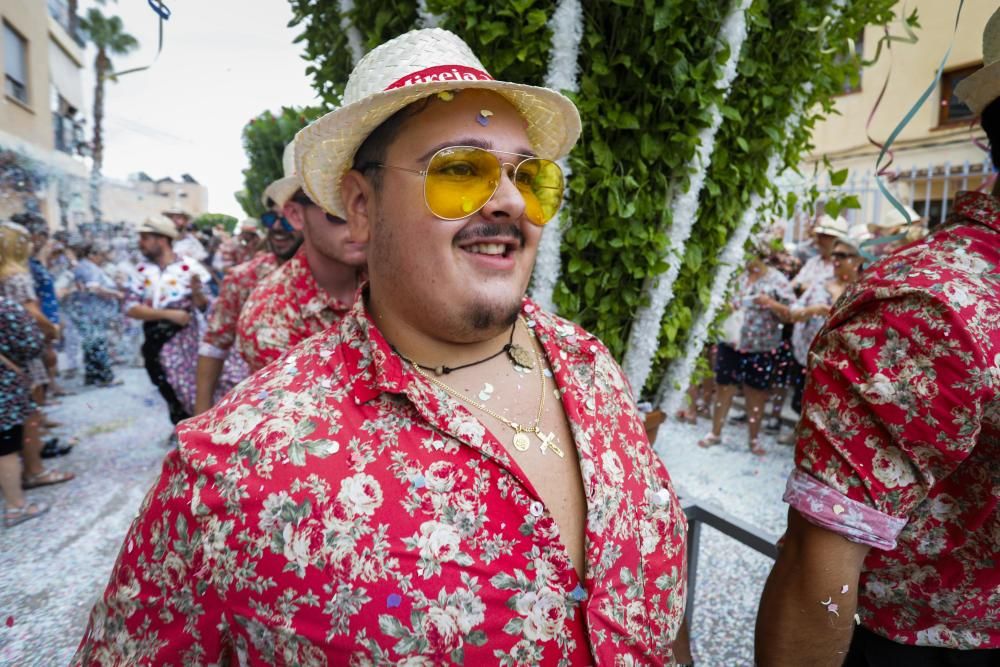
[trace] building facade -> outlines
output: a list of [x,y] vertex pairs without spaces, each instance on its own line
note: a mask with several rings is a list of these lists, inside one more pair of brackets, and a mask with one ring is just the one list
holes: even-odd
[[[897,20],[890,28],[891,34],[905,36],[902,12],[916,10],[921,27],[915,31],[919,40],[913,44],[893,42],[874,65],[863,68],[857,83],[845,82],[845,92],[835,100],[836,113],[817,125],[813,135],[815,149],[801,172],[810,174],[818,166],[820,191],[857,195],[863,208],[844,213],[852,224],[877,222],[890,206],[876,184],[876,161],[881,150],[868,139],[884,142],[931,83],[950,44],[951,48],[940,80],[934,87],[926,103],[916,113],[891,146],[892,161],[882,182],[900,201],[911,206],[933,226],[945,218],[957,191],[987,187],[992,183],[992,168],[983,133],[974,114],[952,94],[957,83],[982,65],[982,33],[989,18],[1000,6],[1000,0],[979,0],[965,4],[957,30],[953,37],[958,0],[912,0],[896,4]],[[866,60],[874,57],[884,32],[869,26],[858,45]],[[827,171],[821,165],[825,156],[834,170],[849,169],[847,180],[842,186],[831,187]]]
[[84,43],[77,30],[77,20],[66,0],[15,0],[0,3],[0,68],[4,73],[4,89],[0,104],[0,220],[22,211],[36,211],[46,217],[52,227],[71,227],[81,221],[85,212],[87,168],[79,154],[83,141],[83,93]]
[[151,215],[160,214],[167,209],[178,209],[189,213],[193,219],[207,211],[208,190],[189,174],[184,174],[176,181],[169,177],[154,180],[144,172],[131,175],[125,182],[106,178],[102,184],[101,197],[104,220],[109,223],[135,226]]

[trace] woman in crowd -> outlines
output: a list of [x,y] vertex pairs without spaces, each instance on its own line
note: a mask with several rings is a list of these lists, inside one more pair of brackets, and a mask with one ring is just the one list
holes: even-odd
[[26,369],[27,364],[41,355],[43,346],[43,336],[30,315],[22,306],[9,299],[0,297],[0,486],[5,504],[3,516],[4,527],[9,528],[43,514],[50,508],[41,502],[27,503],[23,493],[20,453],[23,447],[25,419],[33,408],[30,392],[30,381]]
[[717,388],[715,405],[712,416],[712,431],[698,442],[700,447],[709,447],[721,443],[722,428],[737,390],[742,386],[748,418],[748,443],[751,453],[760,456],[766,452],[759,440],[764,405],[769,395],[776,367],[776,353],[781,344],[781,321],[770,308],[758,304],[758,297],[765,295],[782,303],[791,303],[794,297],[790,283],[782,273],[766,264],[765,259],[769,254],[768,248],[760,248],[739,282],[733,308],[742,319],[737,340],[718,344],[715,371]]
[[[851,228],[849,234],[835,243],[831,253],[834,269],[833,275],[830,279],[813,284],[789,306],[767,296],[758,297],[758,304],[768,308],[783,321],[794,323],[792,338],[792,351],[796,363],[804,369],[807,365],[809,348],[825,322],[833,305],[850,285],[858,279],[863,261],[860,255],[860,244],[867,238],[867,231],[862,227]],[[778,439],[783,444],[794,444],[794,434],[787,438]]]
[[[48,320],[41,310],[28,265],[28,259],[31,253],[31,239],[27,229],[15,223],[5,222],[0,224],[0,296],[4,296],[25,309],[47,338],[56,339],[59,335],[59,328]],[[73,478],[74,474],[45,470],[42,464],[42,451],[41,430],[42,416],[40,407],[44,402],[45,390],[49,380],[44,364],[38,355],[25,363],[33,406],[26,414],[23,424],[24,461],[25,465],[24,489],[65,482]]]
[[96,245],[82,246],[79,260],[74,271],[74,278],[77,289],[69,300],[69,314],[80,335],[83,352],[84,372],[84,383],[105,387],[115,383],[108,346],[110,322],[119,311],[119,303],[123,296],[116,288],[115,281],[98,265],[103,262],[102,254]]

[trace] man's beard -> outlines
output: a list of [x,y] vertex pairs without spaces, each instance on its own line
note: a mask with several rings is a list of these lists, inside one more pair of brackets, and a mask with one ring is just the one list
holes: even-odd
[[493,331],[497,329],[512,327],[521,310],[521,303],[519,298],[508,307],[497,304],[476,303],[470,308],[469,319],[474,330],[481,331]]
[[149,250],[145,250],[140,248],[140,252],[148,261],[153,262],[157,262],[162,254],[162,251],[158,248],[154,248]]
[[293,238],[293,243],[288,250],[283,253],[279,253],[276,249],[270,238],[268,240],[268,248],[277,258],[283,261],[286,261],[292,258],[296,253],[300,247],[303,241],[303,237]]

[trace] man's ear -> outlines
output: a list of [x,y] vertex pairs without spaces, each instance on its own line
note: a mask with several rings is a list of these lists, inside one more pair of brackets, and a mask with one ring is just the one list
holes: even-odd
[[291,225],[295,230],[301,232],[305,225],[305,215],[304,206],[298,202],[289,199],[284,205],[281,210],[281,214]]
[[371,236],[371,225],[373,221],[375,206],[375,192],[367,178],[360,171],[350,170],[341,180],[341,198],[344,204],[346,220],[350,230],[351,240],[356,243],[368,243]]

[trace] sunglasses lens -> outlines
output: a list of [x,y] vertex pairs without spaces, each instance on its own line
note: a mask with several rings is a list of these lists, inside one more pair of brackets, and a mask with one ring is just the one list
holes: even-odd
[[515,183],[524,198],[526,205],[526,218],[535,225],[542,226],[552,219],[560,208],[563,199],[564,183],[563,172],[557,163],[543,158],[531,158],[520,163],[515,174]]
[[496,157],[484,150],[476,148],[456,147],[443,149],[433,156],[427,168],[425,180],[425,196],[428,207],[433,214],[444,219],[461,219],[474,213],[485,205],[497,188],[500,172],[500,163]]
[[277,219],[277,215],[273,211],[268,211],[263,214],[260,218],[261,223],[264,227],[269,229],[273,226]]
[[[497,190],[501,172],[501,160],[491,152],[476,147],[453,147],[440,150],[433,156],[426,171],[425,182],[425,196],[430,212],[443,219],[455,220],[468,217],[483,207]],[[523,196],[526,205],[525,216],[535,225],[544,225],[555,216],[562,202],[564,187],[563,171],[555,162],[540,158],[527,158],[519,164],[513,176],[515,184]]]

